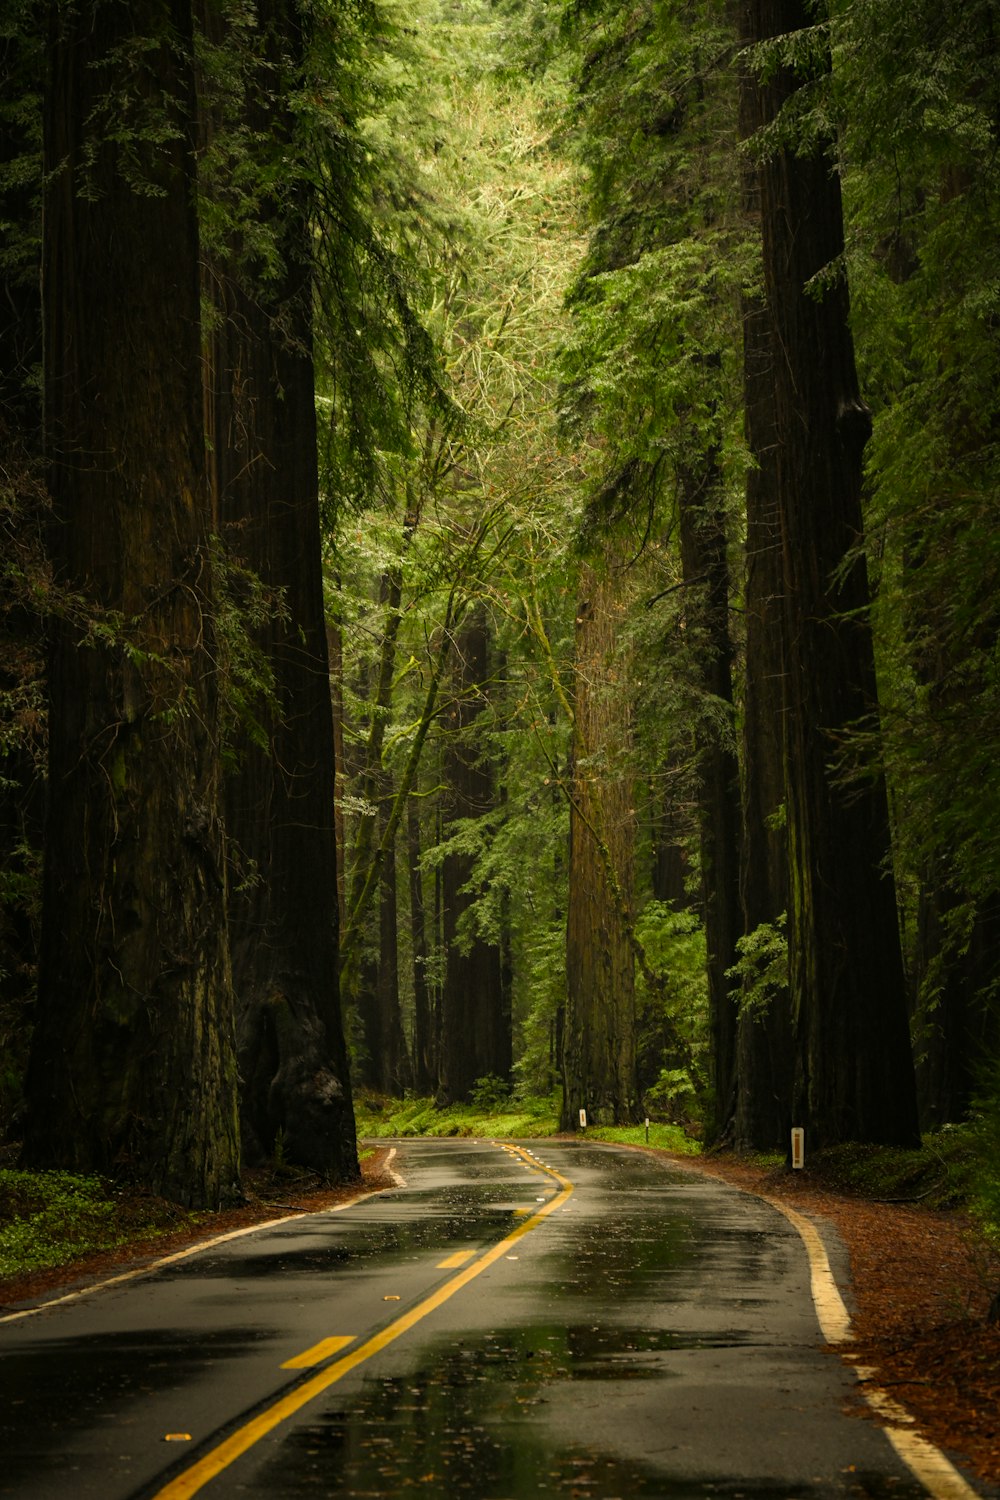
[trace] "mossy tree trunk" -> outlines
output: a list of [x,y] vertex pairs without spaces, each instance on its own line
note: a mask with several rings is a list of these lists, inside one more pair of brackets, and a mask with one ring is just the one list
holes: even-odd
[[[774,392],[776,349],[770,311],[761,297],[747,296],[743,308],[744,406],[746,440],[754,461],[745,478],[746,528],[744,551],[745,662],[742,702],[742,792],[741,893],[744,932],[750,934],[765,926],[776,932],[788,905],[784,769],[784,660],[782,618],[783,575],[780,520],[777,508],[777,437]],[[794,1052],[788,985],[774,987],[765,1006],[741,1008],[738,1026],[735,1144],[738,1150],[789,1148]],[[740,134],[748,139],[760,125],[758,91],[744,66],[740,81]],[[757,169],[747,157],[743,161],[744,210],[759,230],[760,193]]]
[[[214,486],[219,522],[230,553],[262,582],[273,605],[270,615],[252,628],[252,639],[273,681],[271,702],[259,709],[262,735],[237,734],[238,766],[226,783],[226,815],[240,881],[231,900],[231,940],[237,1005],[243,1141],[248,1159],[261,1160],[279,1148],[286,1158],[341,1180],[358,1174],[352,1098],[339,1001],[337,856],[334,817],[335,765],[330,677],[322,577],[313,363],[308,201],[303,189],[285,184],[283,196],[264,200],[262,213],[281,259],[281,272],[261,284],[247,246],[236,242],[210,262],[205,283],[218,309],[208,360]],[[272,97],[283,81],[297,76],[303,50],[297,5],[271,0],[257,7],[267,66],[244,101],[244,123],[266,151],[295,150],[294,123]]]
[[[782,575],[781,544],[771,463],[775,452],[773,410],[769,397],[773,358],[766,308],[759,304],[745,307],[744,329],[747,382],[747,436],[758,465],[748,473],[744,597],[746,616],[745,668],[742,713],[742,812],[741,893],[744,929],[750,935],[765,925],[776,932],[788,902],[785,833],[783,658],[781,618]],[[740,1150],[787,1148],[790,1137],[794,1051],[788,987],[777,986],[763,1006],[742,1008],[739,1019],[735,1143]]]
[[[847,727],[870,719],[877,709],[865,563],[860,555],[848,561],[862,534],[860,465],[871,422],[859,395],[843,274],[818,287],[813,279],[838,262],[843,246],[841,195],[827,140],[808,148],[775,147],[760,164],[760,186],[765,294],[774,332],[772,378],[777,446],[773,469],[782,546],[786,798],[790,881],[789,941],[791,994],[797,1041],[796,1122],[806,1125],[814,1145],[854,1139],[911,1144],[918,1138],[914,1081],[893,883],[885,783],[875,776],[848,788],[834,766]],[[746,0],[741,9],[742,41],[746,46],[811,27],[816,16],[802,0]],[[756,83],[759,119],[765,127],[802,82],[783,66]]]
[[732,669],[733,649],[729,626],[729,578],[727,529],[721,476],[715,454],[709,453],[698,470],[682,473],[679,489],[679,525],[686,604],[686,636],[698,695],[695,737],[702,900],[706,938],[713,1105],[708,1131],[717,1140],[729,1130],[735,1113],[737,1012],[728,971],[737,960],[737,941],[742,932],[739,890],[740,786],[732,720],[721,722],[720,713],[731,715],[733,699]]
[[567,934],[567,1002],[562,1034],[563,1128],[577,1130],[581,1108],[586,1110],[588,1123],[625,1124],[639,1118],[633,945],[629,926],[635,838],[631,777],[621,758],[629,743],[628,711],[620,681],[615,680],[615,600],[612,584],[587,568],[582,579],[575,638],[575,679]]
[[[29,1072],[25,1154],[30,1164],[111,1172],[185,1204],[212,1208],[237,1190],[239,1163],[232,987],[228,954],[216,720],[212,581],[207,542],[209,511],[202,410],[197,231],[194,208],[192,31],[189,5],[141,2],[130,7],[92,2],[53,11],[45,121],[48,180],[45,209],[46,420],[57,578],[78,597],[78,609],[54,627],[50,687],[50,770],[39,1009]],[[104,138],[107,110],[132,106],[136,129],[127,141]]]

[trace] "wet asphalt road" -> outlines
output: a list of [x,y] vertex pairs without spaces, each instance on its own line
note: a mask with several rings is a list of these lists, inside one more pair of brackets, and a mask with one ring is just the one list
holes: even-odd
[[[493,1143],[422,1141],[402,1144],[394,1164],[408,1185],[345,1209],[263,1228],[151,1275],[18,1321],[0,1323],[0,1495],[61,1500],[162,1500],[426,1496],[433,1500],[520,1500],[524,1497],[736,1497],[923,1496],[877,1426],[853,1414],[855,1381],[837,1357],[823,1350],[811,1299],[807,1258],[795,1229],[770,1206],[718,1183],[612,1147],[535,1143],[536,1161]],[[234,1433],[239,1457],[213,1460],[222,1439]],[[258,1438],[245,1425],[256,1414],[272,1429]],[[191,1468],[207,1456],[219,1472]],[[288,1408],[325,1383],[298,1411]]]

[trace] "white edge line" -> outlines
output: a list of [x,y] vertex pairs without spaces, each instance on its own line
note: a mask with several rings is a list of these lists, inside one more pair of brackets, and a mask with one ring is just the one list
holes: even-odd
[[[362,1193],[349,1200],[325,1209],[306,1210],[274,1219],[263,1220],[200,1242],[131,1270],[37,1304],[31,1307],[0,1316],[0,1325],[29,1318],[49,1309],[83,1299],[96,1293],[154,1273],[164,1268],[233,1240],[307,1217],[317,1217],[338,1212],[378,1196],[388,1189],[379,1189]],[[396,1187],[406,1187],[405,1180],[389,1166],[397,1148],[391,1148],[384,1166]]]
[[[931,1441],[911,1429],[916,1419],[882,1389],[869,1383],[876,1373],[872,1368],[848,1363],[862,1386],[862,1394],[869,1407],[881,1418],[885,1435],[900,1458],[935,1500],[982,1500],[980,1495]],[[811,1290],[820,1330],[827,1343],[834,1347],[848,1343],[853,1339],[850,1316],[836,1283],[821,1236],[812,1222],[774,1197],[733,1183],[684,1160],[673,1164],[763,1200],[786,1218],[798,1232],[805,1246],[810,1266]],[[642,1152],[649,1148],[625,1146]]]

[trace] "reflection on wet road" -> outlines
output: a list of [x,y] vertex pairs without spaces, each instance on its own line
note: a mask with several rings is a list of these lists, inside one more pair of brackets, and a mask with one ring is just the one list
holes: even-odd
[[761,1201],[641,1156],[595,1145],[536,1144],[537,1161],[490,1143],[416,1142],[403,1145],[396,1163],[408,1186],[337,1213],[306,1217],[229,1243],[152,1277],[0,1329],[1,1494],[31,1497],[207,1497],[436,1497],[507,1500],[538,1496],[912,1497],[924,1494],[875,1425],[850,1413],[856,1388],[838,1359],[821,1348],[802,1243],[786,1220]]

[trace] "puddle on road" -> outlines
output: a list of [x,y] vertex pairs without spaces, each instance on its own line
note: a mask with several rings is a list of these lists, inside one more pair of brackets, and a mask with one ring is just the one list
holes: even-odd
[[576,1500],[630,1500],[630,1496],[688,1500],[705,1495],[732,1500],[830,1500],[833,1496],[871,1500],[917,1500],[925,1492],[913,1483],[861,1472],[846,1472],[791,1484],[773,1478],[753,1481],[665,1474],[663,1468],[588,1446],[561,1442],[545,1418],[549,1395],[559,1383],[596,1375],[605,1380],[622,1379],[624,1362],[681,1346],[674,1336],[640,1328],[548,1327],[492,1333],[458,1347],[439,1347],[428,1361],[433,1372],[365,1382],[358,1399],[345,1409],[333,1410],[292,1430],[241,1493],[282,1496],[282,1500],[318,1495],[350,1500],[396,1500],[414,1490],[432,1500],[528,1500],[542,1496],[569,1496]]

